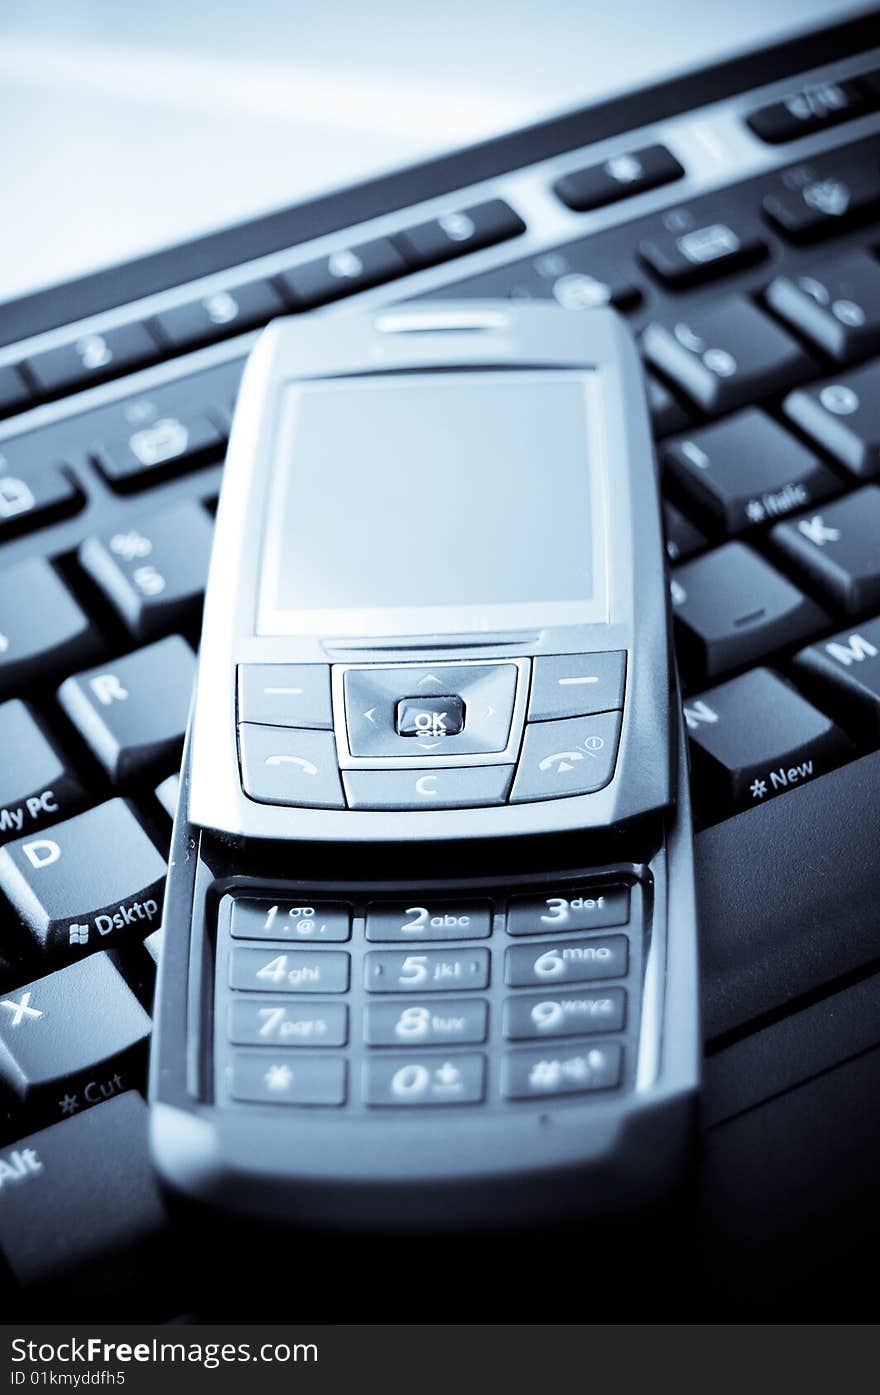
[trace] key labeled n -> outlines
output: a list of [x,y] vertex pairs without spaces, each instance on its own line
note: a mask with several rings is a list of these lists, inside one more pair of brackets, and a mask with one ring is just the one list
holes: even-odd
[[716,724],[720,719],[719,715],[704,699],[698,699],[690,705],[685,705],[683,710],[687,727],[692,730],[697,728],[701,725],[707,725]]

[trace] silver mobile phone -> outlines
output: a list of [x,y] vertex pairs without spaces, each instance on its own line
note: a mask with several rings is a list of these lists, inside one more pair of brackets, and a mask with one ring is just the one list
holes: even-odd
[[481,1223],[639,1203],[666,1187],[685,1159],[699,1070],[695,911],[684,744],[674,675],[655,464],[637,353],[625,325],[609,310],[577,315],[551,306],[471,301],[275,322],[262,336],[246,368],[223,481],[169,882],[151,1080],[154,1152],[165,1178],[181,1192],[255,1215],[384,1228]]

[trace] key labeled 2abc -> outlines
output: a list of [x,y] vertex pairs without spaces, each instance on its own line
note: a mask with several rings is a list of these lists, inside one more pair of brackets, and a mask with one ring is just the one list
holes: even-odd
[[488,902],[461,904],[406,905],[402,903],[372,903],[368,908],[366,927],[366,939],[373,941],[441,940],[487,938],[491,930],[491,908]]

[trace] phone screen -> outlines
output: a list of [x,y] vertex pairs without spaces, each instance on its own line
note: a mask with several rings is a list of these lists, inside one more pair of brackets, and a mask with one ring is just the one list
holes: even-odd
[[498,607],[532,613],[537,606],[587,607],[596,597],[597,468],[589,445],[595,433],[583,374],[459,373],[400,376],[375,385],[367,379],[296,389],[280,436],[273,494],[267,524],[261,611],[291,618],[291,631],[358,632],[357,612],[369,613],[371,629],[397,631],[396,616],[425,610],[486,613]]

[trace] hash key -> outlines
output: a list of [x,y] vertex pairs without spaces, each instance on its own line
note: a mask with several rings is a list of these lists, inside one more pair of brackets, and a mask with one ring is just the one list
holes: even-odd
[[33,832],[54,819],[73,812],[83,799],[82,787],[55,746],[24,702],[14,698],[0,705],[0,842],[23,832]]
[[97,658],[101,651],[101,643],[97,632],[49,562],[45,558],[33,557],[0,571],[0,693],[16,692],[38,681],[49,679]]
[[[115,1069],[125,1056],[148,1041],[151,1021],[107,953],[102,952],[0,995],[0,1084],[13,1096],[26,1103],[46,1100],[49,1116],[72,1113],[101,1100],[100,1081],[112,1082],[114,1073],[119,1074],[118,1090],[127,1083],[124,1074]],[[88,1091],[88,1079],[94,1079],[96,1089]],[[65,1095],[71,1102],[69,1108],[62,1103]]]
[[765,668],[757,668],[685,701],[684,713],[691,745],[692,786],[703,814],[719,815],[748,808],[820,775],[854,754],[851,744],[838,727],[797,693],[789,684]]
[[828,601],[850,614],[857,614],[880,606],[880,486],[868,485],[826,506],[820,511],[777,525],[770,534],[772,542],[798,573]]
[[723,413],[783,391],[811,373],[812,363],[802,349],[770,319],[748,300],[738,297],[728,297],[703,308],[696,307],[666,321],[654,321],[645,328],[642,347],[646,356],[670,381],[693,400],[707,414]]
[[166,863],[123,800],[116,798],[69,819],[36,836],[24,836],[0,849],[0,886],[39,948],[64,960],[75,959],[105,944],[144,938],[161,923]]
[[663,451],[664,463],[696,506],[701,506],[728,535],[778,518],[840,489],[838,479],[808,450],[760,409],[748,408],[728,418],[665,444]]
[[79,553],[80,562],[138,639],[150,639],[187,621],[199,604],[205,589],[214,527],[205,509],[190,500],[143,517],[127,530],[89,537],[82,543]]
[[822,641],[809,646],[796,656],[794,664],[799,680],[808,692],[813,693],[834,713],[840,713],[843,719],[874,742],[880,739],[880,617],[858,625],[850,627]]
[[825,624],[825,614],[756,553],[740,542],[730,542],[675,569],[671,592],[682,657],[689,671],[711,678],[761,658],[772,651],[797,642]]
[[118,784],[171,760],[182,745],[195,673],[195,657],[186,642],[175,634],[107,664],[69,678],[58,691],[59,702],[112,781]]
[[857,476],[869,477],[880,473],[880,362],[875,361],[860,369],[834,379],[800,389],[790,394],[783,403],[784,412],[799,428]]

